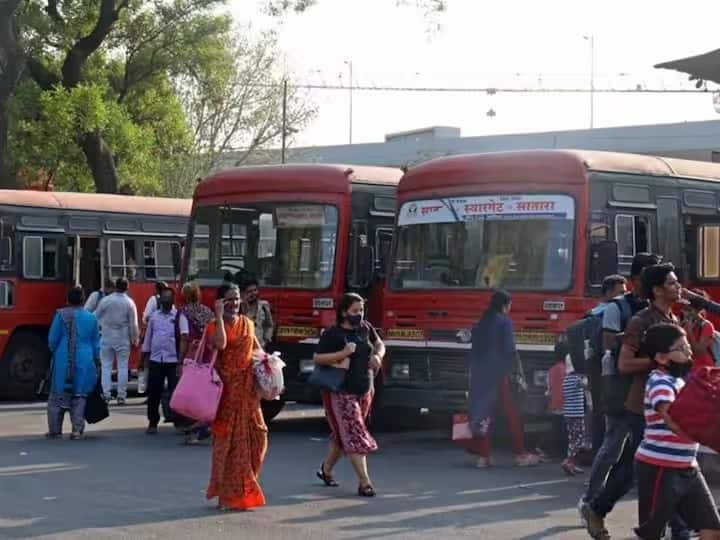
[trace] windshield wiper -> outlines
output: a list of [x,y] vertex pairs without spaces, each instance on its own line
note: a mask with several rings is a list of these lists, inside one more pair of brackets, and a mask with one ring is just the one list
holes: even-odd
[[455,220],[455,222],[461,222],[461,221],[457,212],[451,202],[447,199],[441,198],[440,201],[447,209],[449,209],[453,216]]

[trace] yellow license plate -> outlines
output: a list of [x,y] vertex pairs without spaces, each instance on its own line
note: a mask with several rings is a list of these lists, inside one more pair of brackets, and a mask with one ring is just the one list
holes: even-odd
[[519,332],[515,334],[515,340],[517,344],[532,345],[554,345],[556,341],[556,337],[555,334],[542,332]]
[[318,334],[318,329],[313,327],[295,326],[280,326],[277,330],[277,337],[300,337],[304,338],[309,337],[316,337]]
[[399,339],[420,340],[424,339],[424,335],[422,330],[413,328],[389,328],[385,333],[385,337],[389,339]]

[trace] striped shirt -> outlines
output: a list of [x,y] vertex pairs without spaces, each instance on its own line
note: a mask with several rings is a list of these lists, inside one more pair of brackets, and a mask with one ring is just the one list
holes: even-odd
[[564,416],[570,418],[583,418],[585,415],[584,399],[585,393],[582,376],[575,373],[570,373],[565,376],[563,383],[563,400],[564,404],[563,411]]
[[674,433],[666,424],[661,414],[656,411],[662,403],[672,403],[685,384],[683,378],[675,377],[662,370],[657,369],[651,372],[647,382],[644,403],[646,425],[643,439],[636,453],[636,460],[661,467],[688,469],[698,466],[696,458],[699,445]]

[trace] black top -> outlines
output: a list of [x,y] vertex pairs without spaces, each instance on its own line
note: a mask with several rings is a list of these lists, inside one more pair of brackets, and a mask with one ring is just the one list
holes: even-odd
[[367,393],[371,389],[372,376],[369,364],[369,360],[372,352],[372,345],[376,344],[379,339],[377,332],[369,322],[363,321],[360,327],[356,329],[348,330],[340,326],[334,326],[325,330],[321,336],[316,351],[319,354],[335,353],[341,351],[348,343],[356,343],[356,351],[350,357],[350,365],[345,382],[344,390],[349,393],[361,396]]

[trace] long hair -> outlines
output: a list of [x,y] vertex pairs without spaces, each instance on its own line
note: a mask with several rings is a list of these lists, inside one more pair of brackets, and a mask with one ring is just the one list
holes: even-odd
[[359,295],[355,293],[345,293],[342,297],[337,307],[336,314],[336,324],[339,325],[343,323],[344,319],[343,311],[344,313],[355,303],[359,302],[364,304],[364,299]]
[[507,291],[501,290],[496,290],[491,297],[489,305],[481,317],[481,321],[489,319],[503,312],[503,309],[511,303],[512,299],[511,295]]

